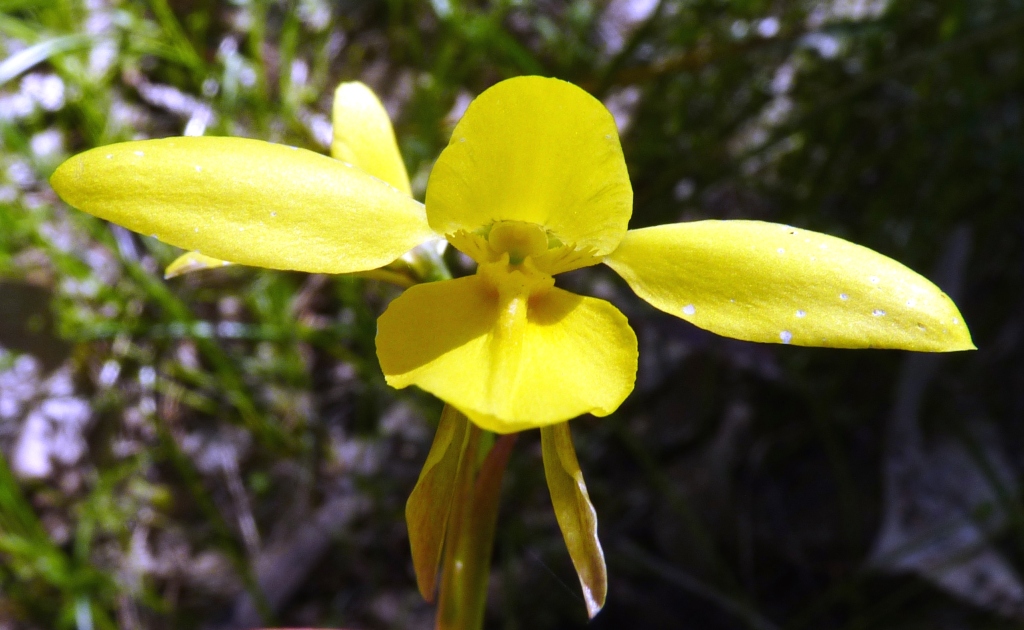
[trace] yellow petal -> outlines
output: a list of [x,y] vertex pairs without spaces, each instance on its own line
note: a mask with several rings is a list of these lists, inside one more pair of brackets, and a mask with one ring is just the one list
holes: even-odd
[[74,207],[177,246],[236,263],[262,267],[330,273],[362,271],[386,265],[431,236],[421,205],[387,184],[337,160],[305,150],[248,139],[203,137],[191,137],[121,143],[91,150],[66,160],[55,172],[50,183],[62,198]]
[[542,225],[563,243],[593,249],[599,256],[611,252],[625,234],[632,207],[632,192],[613,117],[599,101],[571,83],[540,77],[519,77],[496,84],[474,100],[433,168],[426,193],[429,223],[438,233],[475,232],[498,220],[521,221]]
[[231,265],[232,263],[198,253],[193,251],[184,253],[173,261],[165,270],[164,278],[168,279],[192,272]]
[[750,341],[848,348],[893,348],[923,351],[949,351],[974,349],[969,333],[954,303],[928,280],[899,263],[870,249],[827,235],[776,224],[753,221],[702,221],[629,231],[621,246],[604,261],[623,277],[639,296],[658,308],[718,334]]
[[568,423],[562,423],[541,428],[543,463],[553,507],[568,550],[579,578],[590,618],[594,617],[604,605],[607,592],[607,572],[602,548],[597,535],[597,515],[589,497],[572,442]]
[[335,93],[333,109],[333,139],[331,153],[334,158],[353,164],[366,172],[390,184],[400,191],[411,196],[411,189],[406,169],[400,154],[395,135],[388,114],[379,100],[367,86],[359,82],[341,83]]
[[633,388],[637,363],[636,337],[622,314],[608,302],[553,289],[530,298],[526,313],[509,325],[494,287],[479,274],[455,280],[416,285],[394,300],[378,321],[377,351],[387,382],[398,389],[414,384],[460,409],[479,426],[502,434],[561,422],[587,412],[603,416],[615,410]]
[[427,602],[433,601],[439,564],[449,516],[456,493],[457,480],[469,425],[465,416],[451,406],[446,406],[441,416],[435,436],[417,483],[408,499],[405,512],[414,568],[420,593]]

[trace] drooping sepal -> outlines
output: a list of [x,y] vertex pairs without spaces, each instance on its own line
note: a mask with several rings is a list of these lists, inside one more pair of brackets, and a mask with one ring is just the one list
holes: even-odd
[[555,514],[580,581],[589,616],[593,618],[603,607],[607,592],[607,574],[602,547],[598,538],[596,512],[590,500],[572,442],[568,422],[541,428],[542,450],[545,473]]
[[433,601],[436,589],[438,569],[450,514],[456,495],[459,468],[466,446],[467,431],[470,425],[465,416],[453,407],[446,405],[442,413],[434,439],[416,485],[408,499],[405,512],[414,568],[420,593],[427,602]]

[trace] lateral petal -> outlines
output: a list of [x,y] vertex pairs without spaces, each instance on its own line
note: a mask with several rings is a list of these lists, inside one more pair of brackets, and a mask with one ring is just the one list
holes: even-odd
[[526,315],[511,325],[503,313],[497,292],[479,275],[413,286],[392,302],[378,321],[377,352],[387,382],[398,389],[414,384],[462,410],[476,425],[502,434],[558,423],[585,413],[602,416],[613,412],[633,389],[637,364],[637,341],[625,318],[614,306],[602,300],[580,296],[554,288],[529,299]]
[[658,308],[717,334],[749,341],[847,348],[890,348],[937,352],[974,349],[969,332],[954,303],[931,282],[901,264],[870,249],[827,235],[778,224],[753,221],[699,221],[630,231],[615,252],[604,261],[624,278],[639,296]]
[[252,266],[329,273],[343,273],[372,269],[386,265],[431,236],[422,205],[380,180],[342,162],[306,150],[249,139],[205,137],[184,137],[123,143],[97,148],[70,158],[57,169],[50,181],[54,189],[72,206],[163,241],[219,259]]
[[350,163],[370,174],[390,184],[408,196],[412,194],[406,167],[402,159],[391,122],[385,109],[371,89],[361,82],[347,82],[339,85],[335,92],[333,108],[333,137],[331,153],[334,158]]
[[561,80],[533,76],[508,79],[486,90],[472,102],[433,168],[427,190],[428,219],[437,233],[475,232],[498,220],[521,221],[544,226],[563,243],[604,255],[612,251],[625,234],[632,207],[632,191],[614,120],[603,104],[580,88]]

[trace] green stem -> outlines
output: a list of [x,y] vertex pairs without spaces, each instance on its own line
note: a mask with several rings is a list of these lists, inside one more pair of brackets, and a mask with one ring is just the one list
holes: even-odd
[[458,476],[456,493],[448,526],[441,587],[436,626],[437,630],[480,630],[483,624],[493,544],[499,506],[502,479],[516,435],[501,435],[491,448],[483,438],[482,431],[470,423],[470,431]]

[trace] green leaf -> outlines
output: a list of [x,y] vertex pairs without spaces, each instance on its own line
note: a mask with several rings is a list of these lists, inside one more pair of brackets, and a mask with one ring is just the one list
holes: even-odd
[[568,550],[579,577],[589,616],[593,618],[603,607],[607,592],[607,575],[603,552],[598,538],[596,513],[590,501],[572,442],[568,422],[541,428],[543,462],[549,490],[556,516]]
[[24,49],[0,62],[0,86],[36,65],[56,55],[87,47],[91,44],[94,38],[90,35],[74,34],[54,38],[43,41]]

